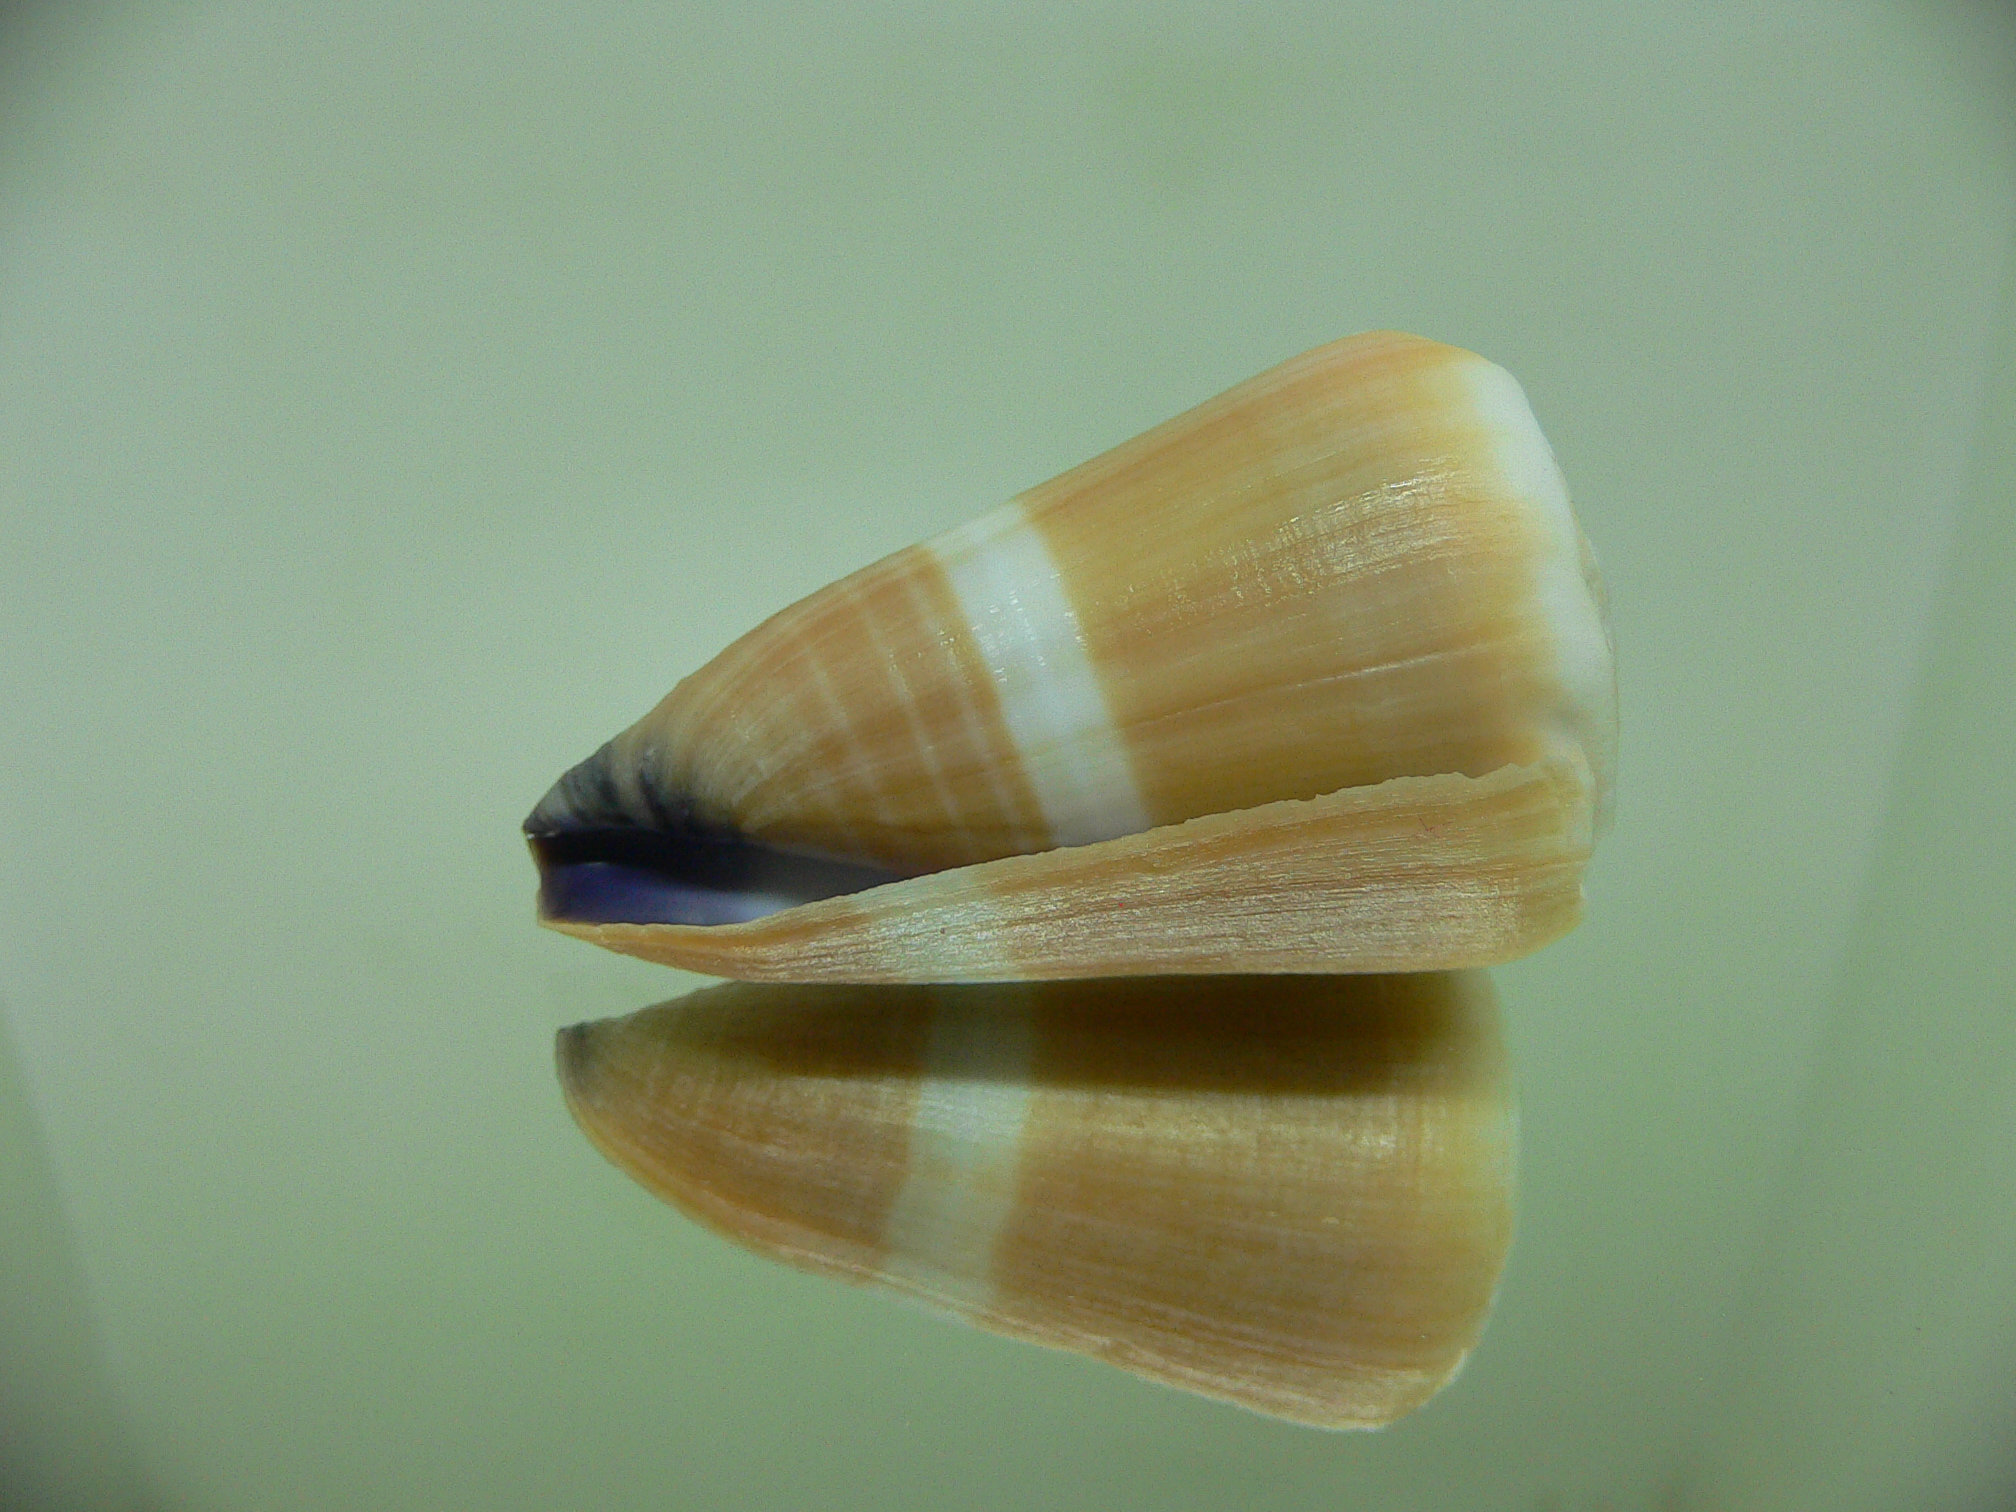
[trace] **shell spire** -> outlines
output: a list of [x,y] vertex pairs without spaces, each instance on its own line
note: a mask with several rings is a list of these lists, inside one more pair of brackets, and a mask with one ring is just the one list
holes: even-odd
[[[1614,683],[1601,586],[1552,455],[1516,382],[1474,354],[1398,333],[1371,333],[1293,359],[961,527],[840,580],[747,633],[554,787],[525,827],[541,864],[545,921],[615,948],[721,975],[844,980],[935,980],[1151,972],[1445,969],[1506,961],[1571,928],[1614,753]],[[1104,932],[1087,881],[1129,897],[1129,931]],[[1224,861],[1200,913],[1192,867]]]

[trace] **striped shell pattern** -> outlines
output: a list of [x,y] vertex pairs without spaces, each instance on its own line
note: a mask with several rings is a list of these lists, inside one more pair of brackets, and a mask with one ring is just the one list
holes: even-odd
[[747,983],[562,1036],[562,1081],[577,1118],[602,1150],[650,1189],[751,1247],[801,1266],[887,1285],[996,1331],[1091,1353],[1148,1376],[1310,1424],[1373,1427],[1415,1406],[1451,1375],[1480,1330],[1510,1234],[1509,1097],[1485,967],[1530,952],[1580,919],[1582,872],[1609,798],[1615,688],[1601,586],[1551,454],[1514,380],[1479,357],[1412,337],[1377,332],[1309,352],[945,535],[847,577],[756,627],[555,785],[527,821],[548,925],[627,953]]

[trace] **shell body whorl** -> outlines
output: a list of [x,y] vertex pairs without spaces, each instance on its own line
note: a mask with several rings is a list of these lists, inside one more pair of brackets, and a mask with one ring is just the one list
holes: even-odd
[[[1100,969],[1155,971],[1432,969],[1510,959],[1566,928],[1558,884],[1581,866],[1608,788],[1615,703],[1600,584],[1547,445],[1510,376],[1470,353],[1391,332],[1319,347],[1019,497],[988,516],[853,574],[776,615],[736,642],[555,788],[527,825],[542,855],[597,856],[577,835],[613,835],[622,891],[575,884],[588,873],[548,866],[548,921],[620,948],[739,977],[804,973],[728,947],[759,932],[698,938],[859,895],[833,918],[917,910],[920,882],[1015,857],[1052,857],[1230,815],[1267,816],[1274,805],[1374,793],[1397,780],[1547,772],[1557,802],[1551,848],[1530,876],[1486,850],[1443,858],[1441,913],[1484,894],[1517,926],[1482,944],[1430,931],[1412,945],[1354,952],[1305,915],[1283,922],[1302,936],[1249,956],[1247,945],[1166,946],[1189,926],[1147,910],[1138,958],[1108,952]],[[1054,929],[979,961],[855,955],[843,979],[929,980],[1074,974]],[[1376,891],[1381,858],[1336,848],[1313,866],[1348,892]],[[1305,845],[1350,838],[1312,812]],[[650,898],[652,875],[684,869],[678,885]],[[1042,886],[1047,863],[1015,873],[1015,887]],[[1184,849],[1124,850],[1131,866]],[[1041,905],[1055,915],[1073,906],[1061,890]]]

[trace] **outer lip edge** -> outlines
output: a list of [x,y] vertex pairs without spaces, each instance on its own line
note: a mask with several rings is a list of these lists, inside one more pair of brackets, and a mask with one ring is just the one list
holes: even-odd
[[[1398,973],[1497,966],[1530,954],[1573,929],[1585,913],[1581,877],[1589,858],[1588,770],[1578,753],[1558,752],[1531,764],[1511,764],[1478,779],[1456,774],[1402,779],[1198,819],[1115,840],[953,867],[744,922],[715,927],[546,920],[554,930],[620,953],[709,976],[765,982],[983,982],[1142,974]],[[1423,802],[1433,811],[1421,834],[1429,852],[1390,885],[1351,866],[1353,834],[1412,836]],[[1218,907],[1214,888],[1241,885],[1264,873],[1281,907],[1259,913]],[[1131,878],[1108,905],[1081,911],[1070,892],[1088,879]],[[1480,910],[1466,876],[1507,865],[1498,905]],[[1387,926],[1395,909],[1425,905],[1434,918],[1402,940]],[[1215,883],[1170,889],[1170,868],[1197,866]],[[1151,934],[1153,967],[1114,964]],[[1224,927],[1203,927],[1206,913]]]

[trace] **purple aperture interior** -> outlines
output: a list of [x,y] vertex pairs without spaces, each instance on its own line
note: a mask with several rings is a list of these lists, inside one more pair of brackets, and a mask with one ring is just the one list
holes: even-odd
[[812,901],[852,893],[899,879],[900,874],[869,866],[792,852],[731,835],[692,832],[668,833],[639,827],[606,825],[547,827],[534,816],[525,827],[541,876],[539,907],[542,918],[566,922],[705,925],[745,922]]

